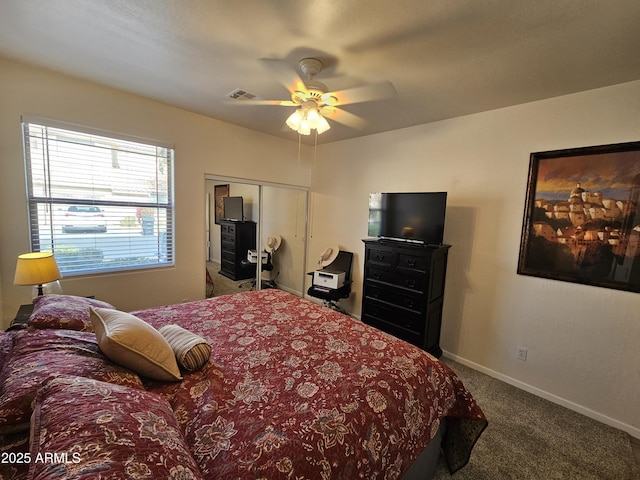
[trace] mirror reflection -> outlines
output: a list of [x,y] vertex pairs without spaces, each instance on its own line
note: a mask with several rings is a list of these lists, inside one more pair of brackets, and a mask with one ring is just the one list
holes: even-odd
[[296,187],[247,183],[207,177],[206,181],[207,203],[206,255],[207,285],[207,297],[218,296],[254,289],[277,288],[302,296],[304,286],[306,247],[306,237],[307,191]]

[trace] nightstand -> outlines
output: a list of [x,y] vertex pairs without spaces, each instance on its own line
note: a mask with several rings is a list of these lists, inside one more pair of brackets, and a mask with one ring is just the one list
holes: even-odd
[[17,329],[26,327],[31,314],[33,311],[34,307],[33,303],[29,304],[25,304],[20,306],[17,313],[15,318],[11,322],[10,326],[7,330]]

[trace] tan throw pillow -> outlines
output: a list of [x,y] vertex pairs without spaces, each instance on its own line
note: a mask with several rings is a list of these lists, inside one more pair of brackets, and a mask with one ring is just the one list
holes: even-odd
[[131,314],[115,310],[90,307],[90,317],[100,349],[111,360],[145,377],[158,380],[173,381],[182,379],[172,348],[161,334],[149,324]]
[[190,371],[194,371],[203,367],[209,359],[211,352],[211,347],[205,339],[177,325],[165,325],[158,330],[168,342],[173,350],[179,365],[183,368]]

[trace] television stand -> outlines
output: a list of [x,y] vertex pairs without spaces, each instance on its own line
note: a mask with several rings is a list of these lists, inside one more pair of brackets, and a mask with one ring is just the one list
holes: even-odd
[[449,245],[430,245],[408,242],[398,242],[374,239],[365,239],[365,265],[362,307],[362,321],[415,345],[437,357],[441,357],[440,337],[444,292]]

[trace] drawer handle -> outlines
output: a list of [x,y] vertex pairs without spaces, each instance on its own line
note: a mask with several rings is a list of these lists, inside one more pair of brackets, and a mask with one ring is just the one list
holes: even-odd
[[385,257],[385,255],[377,253],[376,255],[376,259],[379,261],[383,261]]
[[377,272],[373,272],[372,277],[378,280],[381,279],[381,274]]
[[406,299],[405,302],[405,306],[409,308],[413,308],[415,306],[414,301],[410,299]]
[[406,282],[407,286],[411,288],[415,288],[416,284],[416,281],[412,279],[407,279]]
[[415,260],[407,260],[407,265],[410,267],[415,267],[417,263]]

